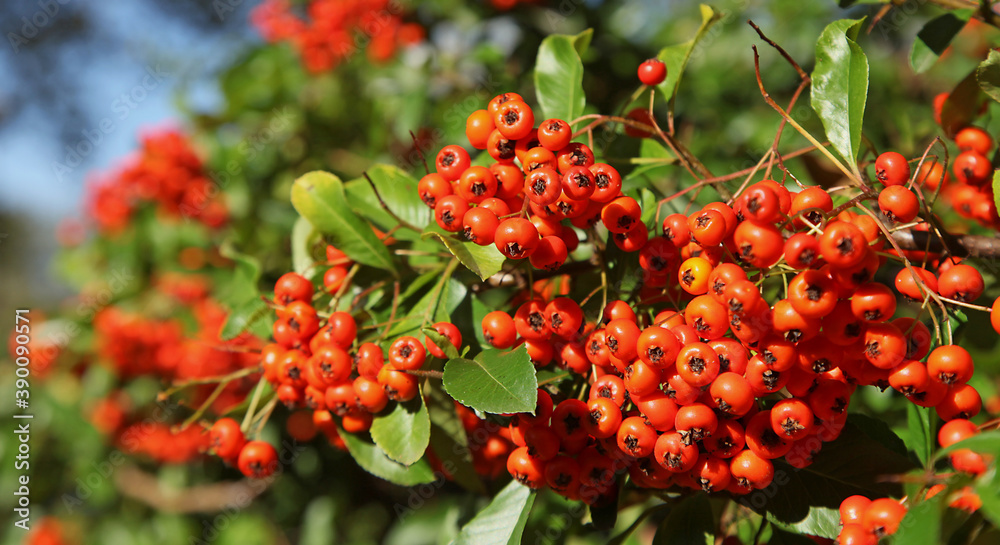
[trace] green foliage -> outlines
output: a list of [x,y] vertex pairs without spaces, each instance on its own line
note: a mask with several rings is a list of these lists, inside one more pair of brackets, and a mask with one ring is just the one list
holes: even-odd
[[543,40],[535,63],[534,80],[538,105],[544,117],[562,119],[568,122],[574,120],[583,114],[586,100],[583,88],[583,63],[580,57],[587,48],[594,33],[591,29],[574,36],[560,35],[548,36]]
[[315,263],[321,259],[325,259],[325,256],[319,258],[312,249],[318,246],[316,243],[320,240],[319,234],[308,220],[305,217],[301,216],[296,220],[292,230],[291,241],[292,264],[294,272],[301,274],[305,274],[313,268]]
[[853,423],[859,417],[852,415],[839,437],[834,441],[822,444],[822,448],[815,456],[812,464],[802,469],[795,468],[779,460],[774,464],[776,489],[774,493],[756,493],[740,499],[741,503],[758,511],[767,511],[774,519],[787,524],[795,524],[815,516],[811,511],[817,507],[838,508],[840,501],[850,495],[859,494],[871,497],[898,495],[901,489],[898,485],[880,481],[878,476],[903,473],[916,467],[908,457],[885,445]]
[[722,15],[706,4],[700,4],[701,23],[696,33],[692,39],[683,43],[663,48],[656,57],[667,66],[667,74],[665,80],[658,85],[659,90],[664,94],[672,108],[684,72],[695,48],[711,27],[721,19]]
[[945,13],[927,22],[917,35],[912,47],[910,55],[910,64],[914,71],[919,73],[927,71],[935,63],[958,33],[966,24],[971,14],[971,10],[957,10],[957,11]]
[[911,506],[900,523],[898,531],[893,538],[894,543],[921,545],[934,545],[941,542],[942,515],[944,494],[939,494],[928,500],[918,502]]
[[845,20],[834,21],[824,29],[816,44],[816,63],[812,76],[811,104],[814,110],[819,115],[833,148],[849,163],[849,167],[856,171],[857,158],[861,143],[861,133],[868,91],[869,66],[867,57],[856,41],[864,20]]
[[979,66],[976,73],[976,77],[983,92],[995,101],[1000,102],[1000,51],[991,50],[986,59]]
[[377,445],[352,434],[345,433],[341,430],[340,435],[352,456],[359,466],[373,475],[401,486],[410,486],[434,482],[436,477],[425,460],[420,460],[408,466],[399,463],[391,459],[384,450]]
[[683,500],[672,507],[667,517],[657,531],[653,539],[653,545],[696,545],[700,544],[711,545],[715,542],[714,537],[716,523],[712,514],[712,509],[708,496],[703,493],[697,493]]
[[534,366],[528,357],[526,349],[523,345],[513,351],[485,350],[471,360],[462,358],[451,359],[445,365],[443,383],[444,389],[456,400],[469,407],[480,411],[498,414],[524,412],[535,414],[537,384]]
[[492,501],[464,526],[456,539],[450,545],[515,545],[521,542],[521,537],[527,520],[528,514],[535,499],[535,494],[528,488],[521,485],[515,481],[511,482],[495,496]]
[[322,233],[339,249],[356,262],[396,273],[397,268],[386,247],[378,238],[366,223],[353,212],[348,203],[342,181],[336,176],[327,172],[315,171],[299,177],[293,186],[291,199],[295,209]]
[[500,271],[505,260],[504,256],[492,244],[483,246],[471,242],[458,240],[456,236],[446,232],[434,223],[423,233],[422,238],[426,240],[437,240],[467,268],[478,276],[484,281]]
[[[417,189],[418,180],[394,165],[377,164],[365,172],[372,182],[371,184],[363,177],[343,184],[350,207],[356,212],[370,221],[386,233],[400,224],[396,217],[419,229],[433,221],[431,211],[420,199]],[[394,237],[407,240],[415,238],[415,234],[405,229],[395,232]],[[372,187],[372,183],[378,191],[377,196]],[[381,206],[383,202],[389,211]]]
[[427,408],[424,403],[422,394],[406,403],[396,403],[389,413],[374,418],[370,431],[375,444],[383,450],[388,458],[403,465],[411,466],[422,458],[429,443],[430,435],[430,421]]
[[936,433],[932,424],[932,409],[917,406],[912,404],[907,404],[907,432],[903,437],[909,449],[914,452],[921,464],[927,465],[930,460],[936,444]]
[[1000,430],[992,430],[977,434],[945,448],[938,450],[935,454],[935,459],[939,459],[949,454],[961,449],[969,449],[975,452],[987,454],[991,454],[1000,452]]

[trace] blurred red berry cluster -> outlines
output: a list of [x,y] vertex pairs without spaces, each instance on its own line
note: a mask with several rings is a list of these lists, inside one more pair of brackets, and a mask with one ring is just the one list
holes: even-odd
[[253,24],[268,42],[290,42],[301,56],[309,72],[318,73],[332,70],[360,49],[365,49],[370,59],[376,62],[384,62],[393,57],[399,48],[423,41],[426,32],[419,24],[403,22],[401,5],[389,0],[314,0],[307,5],[305,20],[294,14],[288,0],[266,0],[252,12],[251,19]]
[[88,197],[88,213],[101,232],[114,234],[128,226],[133,215],[142,204],[155,202],[158,215],[169,218],[193,218],[212,228],[217,228],[225,224],[228,218],[227,208],[222,200],[214,196],[219,193],[207,174],[203,163],[184,134],[174,130],[162,130],[143,136],[141,149],[121,167],[91,184]]

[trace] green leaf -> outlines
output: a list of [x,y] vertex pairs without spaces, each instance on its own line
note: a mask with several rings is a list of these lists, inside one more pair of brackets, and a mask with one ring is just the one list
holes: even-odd
[[[463,301],[468,293],[468,289],[463,283],[454,281],[449,278],[442,278],[440,272],[431,276],[431,280],[437,280],[433,287],[415,303],[410,305],[406,296],[402,297],[404,301],[400,308],[413,310],[394,325],[390,330],[390,336],[412,334],[424,324],[442,321],[450,321],[452,315]],[[421,277],[416,280],[420,281]]]
[[453,344],[444,336],[439,333],[434,328],[426,327],[421,330],[435,345],[442,349],[447,359],[459,358],[460,354]]
[[531,490],[515,481],[511,481],[505,488],[498,493],[488,505],[463,527],[459,535],[450,545],[516,545],[521,543],[521,539],[528,516],[535,497]]
[[992,184],[994,199],[995,204],[1000,208],[1000,170],[994,172]]
[[220,338],[225,341],[231,340],[248,331],[261,338],[267,338],[270,334],[274,320],[274,316],[267,302],[259,298],[254,298],[236,306],[229,312],[220,334]]
[[292,264],[294,272],[304,274],[313,267],[316,260],[312,252],[315,243],[319,238],[319,234],[308,220],[303,216],[299,216],[293,227],[291,237],[291,242]]
[[423,402],[423,396],[419,395],[406,403],[396,403],[392,411],[373,420],[370,432],[373,440],[386,454],[389,458],[401,464],[409,466],[421,459],[425,452],[429,443],[430,431],[430,421],[427,409]]
[[882,476],[904,473],[917,467],[908,456],[899,454],[868,435],[853,423],[856,415],[851,415],[840,436],[832,442],[824,443],[810,465],[800,470],[780,460],[775,461],[774,493],[759,491],[737,499],[740,503],[759,512],[768,512],[775,519],[787,525],[793,525],[810,518],[812,508],[821,507],[837,509],[841,501],[849,495],[860,494],[872,498],[901,494],[902,490],[899,484],[881,481]]
[[223,293],[219,295],[220,300],[232,307],[259,297],[258,284],[261,272],[261,268],[259,262],[256,258],[243,254],[236,250],[230,241],[225,241],[220,247],[220,254],[234,262],[235,267],[231,279],[223,289]]
[[911,50],[910,59],[910,64],[916,73],[924,72],[932,66],[967,22],[971,14],[971,10],[956,10],[939,16],[926,23],[917,35]]
[[[982,503],[981,512],[992,522],[994,526],[1000,527],[1000,474],[995,467],[992,470],[987,472],[985,476],[978,479],[976,487],[976,492],[979,496]],[[985,477],[992,474],[992,478]]]
[[931,457],[935,447],[936,434],[931,423],[931,409],[917,406],[911,403],[907,403],[907,432],[906,441],[907,447],[915,453],[920,463],[926,466]]
[[1000,102],[1000,52],[994,49],[989,52],[987,59],[982,62],[978,67],[976,73],[977,80],[981,89],[994,100]]
[[541,113],[547,118],[557,118],[570,122],[583,115],[586,99],[582,85],[583,77],[583,65],[580,55],[589,45],[593,32],[591,28],[575,36],[563,35],[550,35],[542,41],[537,56],[534,74],[536,97]]
[[356,262],[389,271],[395,274],[397,270],[388,250],[371,229],[349,206],[341,180],[335,175],[320,171],[313,171],[298,178],[292,187],[291,200],[296,210],[305,217],[339,249]]
[[444,367],[443,385],[445,389],[454,399],[467,406],[480,411],[501,414],[523,412],[534,412],[537,399],[537,385],[534,366],[528,356],[526,347],[522,346],[512,351],[489,350],[483,351],[472,360],[461,358],[449,360]]
[[893,538],[893,543],[909,545],[936,545],[941,543],[941,529],[943,501],[947,494],[942,492],[928,500],[917,503],[913,506],[912,502],[897,531]]
[[877,441],[883,446],[902,456],[907,456],[908,452],[907,447],[903,440],[892,430],[884,420],[875,418],[864,414],[852,413],[849,417],[851,423],[862,431],[867,436]]
[[939,459],[960,449],[969,449],[979,453],[983,453],[994,454],[1000,452],[1000,429],[983,432],[954,444],[946,448],[941,449],[935,453],[935,459]]
[[[371,168],[367,172],[387,207],[401,219],[420,229],[433,223],[431,211],[421,200],[417,190],[418,180],[404,171],[393,165],[379,164]],[[392,215],[383,208],[367,180],[362,177],[345,183],[344,186],[350,207],[371,221],[384,231],[388,231],[399,223]],[[400,239],[416,239],[416,234],[406,230],[398,230],[394,236]]]
[[[473,464],[472,452],[465,429],[456,411],[454,401],[439,388],[430,388],[427,393],[429,414],[431,422],[430,446],[441,461],[442,467],[451,475],[455,482],[470,491],[478,493],[485,493],[485,488]],[[480,449],[483,445],[481,443],[472,446]]]
[[390,459],[380,447],[361,438],[338,429],[340,435],[352,456],[363,469],[372,474],[383,479],[401,486],[411,486],[434,482],[436,478],[433,472],[425,460],[421,460],[409,466],[405,466]]
[[628,539],[646,520],[650,516],[661,511],[668,510],[671,506],[668,504],[659,504],[648,508],[640,513],[634,521],[624,530],[609,541],[605,545],[623,545]]
[[656,57],[666,64],[667,72],[666,79],[657,86],[664,95],[672,106],[684,71],[697,44],[703,37],[710,27],[722,18],[722,14],[717,12],[708,5],[700,4],[700,10],[702,21],[694,37],[689,41],[662,49]]
[[661,144],[653,139],[646,138],[641,140],[639,157],[631,159],[632,163],[637,165],[630,173],[623,178],[622,187],[622,193],[629,193],[641,187],[657,186],[663,184],[670,166],[677,162],[671,153]]
[[653,545],[692,545],[701,544],[710,545],[714,544],[715,523],[710,502],[707,495],[703,493],[699,493],[686,499],[673,507],[667,517],[658,529],[652,541]]
[[791,523],[783,522],[779,520],[771,520],[772,524],[787,531],[799,534],[808,534],[831,539],[835,539],[839,533],[840,529],[840,517],[839,510],[834,508],[813,506],[810,507],[808,515],[803,519],[799,521]]
[[811,106],[820,118],[833,148],[848,162],[851,169],[857,171],[857,155],[860,149],[862,124],[867,96],[869,70],[867,57],[855,41],[863,21],[845,19],[833,22],[825,28],[816,44],[816,63],[812,76]]
[[470,242],[457,240],[454,236],[444,232],[435,224],[422,234],[423,239],[435,239],[441,242],[461,263],[484,281],[500,271],[504,262],[505,258],[492,244],[483,246]]

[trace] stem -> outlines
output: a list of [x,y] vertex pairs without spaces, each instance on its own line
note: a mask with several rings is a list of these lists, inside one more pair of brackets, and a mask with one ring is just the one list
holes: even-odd
[[418,153],[423,163],[425,169],[425,173],[429,174],[430,172],[426,158],[424,155],[419,142],[412,130],[409,133],[413,142],[414,148]]
[[379,338],[380,343],[388,334],[390,329],[390,325],[394,322],[399,303],[400,295],[400,283],[398,280],[393,283],[393,295],[391,311],[385,328]]
[[182,431],[188,428],[192,424],[200,419],[201,417],[220,395],[224,389],[228,386],[229,382],[220,382],[209,396],[199,407],[193,414],[183,421],[181,425],[178,427],[178,431]]
[[[940,297],[932,290],[928,288],[919,275],[917,275],[912,265],[899,246],[894,239],[892,234],[888,230],[876,214],[862,204],[858,203],[857,207],[873,218],[876,224],[893,247],[897,252],[902,260],[906,268],[912,276],[917,286],[926,297],[929,297],[937,303],[944,317],[948,322],[947,332],[950,345],[952,338],[952,334],[949,314]],[[940,339],[940,331],[938,335]]]
[[253,436],[258,437],[263,427],[267,422],[274,409],[277,404],[278,400],[277,396],[273,396],[269,401],[259,415],[254,419],[258,421]]
[[190,386],[219,383],[227,383],[233,380],[245,377],[261,371],[259,365],[238,370],[227,374],[186,380],[181,382],[176,382],[169,388],[159,395],[167,397]]
[[[759,88],[764,100],[774,109],[794,128],[808,141],[819,150],[840,170],[850,179],[854,181],[859,185],[864,186],[863,182],[860,179],[860,173],[853,172],[841,163],[829,150],[793,119],[789,116],[787,112],[770,97],[763,84],[760,72],[759,61],[759,55],[756,46],[752,46],[754,57],[755,73]],[[858,166],[854,165],[855,172]]]
[[444,374],[440,371],[432,370],[421,370],[408,370],[403,372],[416,376],[420,377],[429,378],[442,379]]
[[379,192],[375,184],[366,171],[362,174],[368,182],[380,204],[381,208],[397,221],[399,226],[413,231],[418,233],[422,233],[422,229],[419,229],[401,218],[388,207]]
[[249,427],[263,391],[266,380],[263,376],[256,386],[252,399],[240,427],[240,428],[245,434],[249,429]]

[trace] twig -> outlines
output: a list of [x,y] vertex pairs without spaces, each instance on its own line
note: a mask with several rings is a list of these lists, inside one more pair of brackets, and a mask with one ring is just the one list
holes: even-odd
[[425,168],[425,173],[430,174],[429,167],[425,156],[424,155],[419,142],[412,130],[410,130],[409,133],[413,142],[414,148],[418,153],[422,161]]
[[177,430],[182,431],[186,429],[200,418],[215,401],[226,387],[230,384],[227,380],[226,382],[220,382],[208,397],[202,403],[196,411],[178,426]]
[[399,226],[413,231],[419,233],[423,231],[401,218],[387,206],[387,205],[380,194],[375,184],[366,171],[362,174],[371,187],[382,208],[397,221]]
[[257,373],[261,370],[259,366],[255,366],[242,369],[223,375],[219,375],[186,380],[181,382],[176,382],[169,388],[160,394],[161,398],[168,397],[181,390],[194,385],[199,385],[219,383],[225,383]]
[[268,381],[262,376],[256,387],[249,406],[240,427],[243,432],[245,433],[249,431],[249,426],[252,421],[255,412],[264,388],[265,383]]
[[402,371],[415,376],[429,378],[442,379],[444,374],[440,371],[432,370],[422,370],[418,369],[416,370],[408,370]]
[[847,178],[854,181],[861,186],[865,186],[858,176],[849,169],[807,131],[793,119],[789,115],[785,110],[772,99],[763,84],[760,71],[759,62],[759,54],[755,45],[752,47],[754,54],[755,73],[759,88],[764,100],[784,118],[794,128],[814,146],[818,149],[840,170],[844,173]]
[[902,249],[909,250],[924,251],[934,253],[947,253],[953,256],[961,257],[1000,258],[1000,238],[988,236],[966,235],[948,236],[951,240],[947,242],[934,237],[928,232],[909,229],[892,232],[892,238]]
[[390,314],[387,321],[387,325],[379,337],[379,341],[384,340],[390,329],[391,324],[394,322],[399,303],[400,295],[400,283],[397,279],[393,284],[393,296]]
[[160,512],[173,513],[213,513],[248,504],[252,499],[266,491],[271,480],[253,482],[246,480],[223,482],[194,486],[181,489],[165,486],[158,476],[146,472],[131,464],[127,464],[115,470],[114,481],[117,490],[123,495],[145,504]]
[[788,61],[798,74],[801,79],[808,83],[812,80],[810,77],[790,55],[780,46],[767,37],[761,30],[751,19],[746,22],[755,30],[762,40],[763,40],[774,48]]

